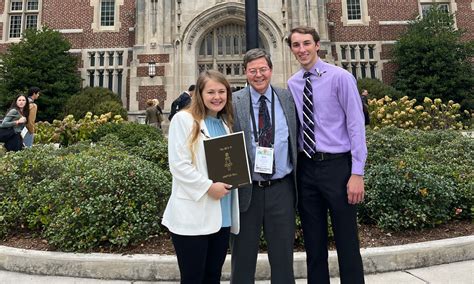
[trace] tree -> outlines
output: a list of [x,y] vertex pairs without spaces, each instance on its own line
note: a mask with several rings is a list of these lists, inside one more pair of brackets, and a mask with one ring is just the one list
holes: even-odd
[[391,86],[385,84],[378,79],[366,78],[362,78],[357,80],[358,89],[360,93],[365,89],[369,92],[368,99],[379,99],[388,96],[394,100],[399,99],[403,97],[402,93],[397,90]]
[[38,101],[39,109],[38,116],[38,120],[51,120],[59,117],[62,113],[63,106],[68,98],[80,90],[80,79],[77,69],[77,59],[69,53],[71,45],[60,33],[44,26],[41,30],[36,30],[32,29],[26,30],[20,42],[16,44],[11,45],[6,53],[1,56],[3,64],[0,70],[0,103],[3,109],[9,105],[17,93],[21,92],[26,93],[29,88],[33,86],[39,87],[42,91],[42,95]]
[[473,94],[474,84],[474,73],[471,59],[474,57],[474,41],[463,41],[462,37],[464,32],[455,28],[453,15],[445,12],[434,5],[424,17],[410,22],[408,29],[395,44],[393,61],[400,67],[396,73],[395,87],[405,94],[422,102],[424,97],[441,98],[445,101],[453,100],[462,104],[464,108],[474,108],[469,105],[469,97]]
[[91,112],[95,115],[101,115],[110,112],[114,115],[119,115],[126,120],[127,116],[127,111],[123,107],[120,97],[107,88],[97,87],[86,87],[79,93],[70,97],[67,101],[64,107],[64,116],[72,114],[77,119],[84,117],[87,112]]

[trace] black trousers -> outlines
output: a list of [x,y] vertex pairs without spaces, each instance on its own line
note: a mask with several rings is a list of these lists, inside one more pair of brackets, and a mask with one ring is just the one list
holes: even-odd
[[364,283],[363,268],[359,247],[356,206],[348,203],[347,192],[347,183],[351,174],[351,156],[349,155],[330,160],[314,161],[300,154],[298,169],[298,180],[299,200],[298,205],[301,218],[307,259],[307,265],[308,283],[330,283],[328,264],[328,229],[327,214],[329,210],[337,251],[341,283]]
[[229,244],[230,227],[220,228],[220,231],[210,235],[188,236],[179,235],[171,233],[173,243],[177,256],[181,279],[180,283],[185,284],[189,283],[196,284],[219,284],[220,282],[222,267],[226,257]]

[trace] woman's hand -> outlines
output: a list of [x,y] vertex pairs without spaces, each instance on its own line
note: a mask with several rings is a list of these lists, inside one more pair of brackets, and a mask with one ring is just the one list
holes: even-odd
[[22,117],[18,119],[16,123],[19,124],[26,123],[27,120],[25,116],[24,118],[22,115]]
[[220,182],[216,182],[212,184],[208,190],[208,194],[213,198],[219,200],[225,196],[226,195],[230,193],[230,191],[231,185]]

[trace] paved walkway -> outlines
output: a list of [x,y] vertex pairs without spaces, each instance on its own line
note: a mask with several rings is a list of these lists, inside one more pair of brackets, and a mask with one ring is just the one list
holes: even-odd
[[[0,283],[31,283],[35,284],[76,283],[80,284],[101,283],[119,284],[132,283],[175,283],[179,277],[179,272],[175,255],[126,255],[91,253],[68,253],[36,251],[0,246]],[[397,246],[361,249],[367,283],[433,283],[474,284],[474,235],[463,237]],[[269,283],[270,271],[267,254],[259,254],[257,261],[256,279],[262,281],[256,283]],[[296,283],[305,283],[306,273],[306,253],[296,252],[294,256],[295,277],[302,280]],[[339,283],[338,278],[337,254],[332,250],[329,254],[329,270],[334,283]],[[228,280],[230,275],[230,254],[224,263],[222,279]]]
[[[365,275],[366,284],[401,284],[405,283],[410,284],[474,284],[474,260],[459,262],[429,267],[393,272]],[[179,282],[160,282],[138,281],[108,280],[91,279],[83,278],[62,277],[40,276],[2,271],[0,269],[0,283],[5,284],[98,284],[150,284],[154,283],[167,284],[174,284]],[[339,278],[331,278],[331,284],[335,284],[340,283]],[[299,279],[295,282],[298,284],[306,283],[306,279]],[[257,281],[258,284],[270,284],[270,281]],[[221,283],[230,283],[227,281]]]

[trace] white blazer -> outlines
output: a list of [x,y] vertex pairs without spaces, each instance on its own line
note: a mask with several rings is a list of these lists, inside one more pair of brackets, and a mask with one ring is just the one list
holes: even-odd
[[[213,181],[208,178],[207,167],[203,143],[205,137],[202,133],[198,138],[195,151],[195,164],[192,164],[191,152],[188,145],[192,130],[194,120],[189,112],[185,111],[180,111],[173,118],[170,125],[168,136],[168,145],[169,165],[172,176],[172,192],[168,202],[163,216],[162,223],[173,233],[180,235],[206,235],[214,233],[220,230],[222,223],[222,217],[220,200],[217,200],[209,196],[207,192]],[[232,221],[231,232],[235,234],[239,233],[239,214],[238,193],[237,189],[233,189],[231,193],[232,194],[231,217]],[[210,136],[204,121],[200,121],[201,130],[208,136]],[[226,132],[229,133],[229,128],[225,126]]]

